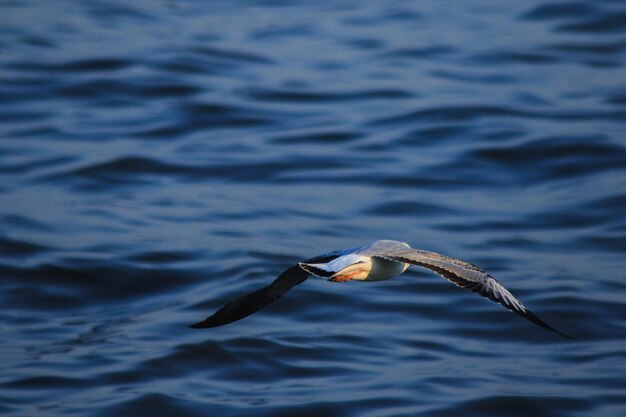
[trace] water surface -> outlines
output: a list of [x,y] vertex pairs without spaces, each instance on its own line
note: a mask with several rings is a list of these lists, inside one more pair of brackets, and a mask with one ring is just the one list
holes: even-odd
[[[312,2],[296,1],[153,1],[138,3],[106,1],[5,1],[0,4],[0,367],[0,412],[6,416],[181,416],[616,416],[626,415],[626,283],[626,188],[626,6],[612,1],[541,2],[359,1]],[[236,324],[203,332],[186,328],[237,296],[266,284],[298,259],[379,239],[396,239],[482,265],[543,319],[578,339],[571,343],[427,272],[413,270],[388,282],[335,284],[312,278],[266,310]]]

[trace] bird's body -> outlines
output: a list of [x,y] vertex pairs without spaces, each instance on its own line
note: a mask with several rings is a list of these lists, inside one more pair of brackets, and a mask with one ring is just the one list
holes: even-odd
[[237,321],[259,310],[282,296],[294,286],[301,283],[311,275],[322,277],[334,282],[344,282],[352,280],[363,281],[377,281],[389,279],[403,273],[411,264],[429,269],[458,286],[470,290],[490,299],[539,326],[568,338],[571,338],[550,326],[525,307],[507,290],[496,280],[476,265],[433,252],[412,249],[407,243],[389,240],[379,240],[369,244],[354,248],[336,251],[305,260],[289,268],[268,286],[232,301],[205,320],[190,327],[197,328],[216,327]]
[[[330,280],[336,282],[343,282],[351,280],[374,281],[387,280],[402,273],[407,270],[410,264],[402,262],[398,262],[385,259],[375,255],[379,253],[386,252],[392,249],[398,250],[405,249],[411,249],[409,245],[403,242],[399,242],[386,240],[380,240],[370,244],[337,252],[338,257],[329,262],[325,263],[300,262],[299,266],[306,271],[314,275],[318,275],[322,271],[331,273]],[[327,276],[323,272],[321,276]]]

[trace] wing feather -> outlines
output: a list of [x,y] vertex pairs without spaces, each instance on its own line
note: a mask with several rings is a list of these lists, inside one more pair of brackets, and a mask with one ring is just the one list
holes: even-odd
[[[190,325],[191,328],[210,328],[225,325],[242,319],[256,312],[280,298],[295,286],[303,282],[309,277],[309,273],[303,269],[298,265],[294,265],[285,271],[269,285],[253,292],[233,300],[217,311],[212,315],[203,321]],[[336,258],[338,255],[331,253],[305,260],[304,262],[328,262]]]

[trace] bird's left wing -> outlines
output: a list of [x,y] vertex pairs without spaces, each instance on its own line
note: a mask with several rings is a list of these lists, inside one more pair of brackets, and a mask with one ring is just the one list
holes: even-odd
[[476,265],[433,252],[411,249],[401,249],[399,250],[392,250],[374,256],[398,262],[402,262],[420,266],[429,269],[458,286],[479,294],[492,300],[537,325],[567,338],[573,337],[563,334],[542,320],[529,310],[520,302],[498,281]]
[[[298,265],[294,265],[285,271],[269,285],[239,298],[233,300],[217,311],[212,315],[203,321],[191,325],[190,328],[210,328],[225,325],[242,319],[252,314],[277,300],[295,286],[303,282],[308,278],[309,274]],[[332,253],[305,260],[304,262],[328,262],[338,256]]]

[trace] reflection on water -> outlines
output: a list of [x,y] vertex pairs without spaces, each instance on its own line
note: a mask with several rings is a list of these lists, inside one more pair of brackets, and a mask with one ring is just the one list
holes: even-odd
[[[623,275],[626,228],[625,55],[626,7],[610,1],[496,3],[492,2],[270,2],[45,2],[29,1],[0,3],[0,316],[3,322],[0,347],[0,410],[3,415],[149,415],[448,416],[466,415],[621,416],[626,412],[623,389],[625,328]],[[431,275],[417,270],[389,282],[334,284],[312,279],[266,310],[232,326],[195,332],[186,327],[237,295],[266,284],[293,262],[320,253],[384,238],[406,241],[416,247],[443,252],[484,266],[542,318],[579,340],[565,341]]]

